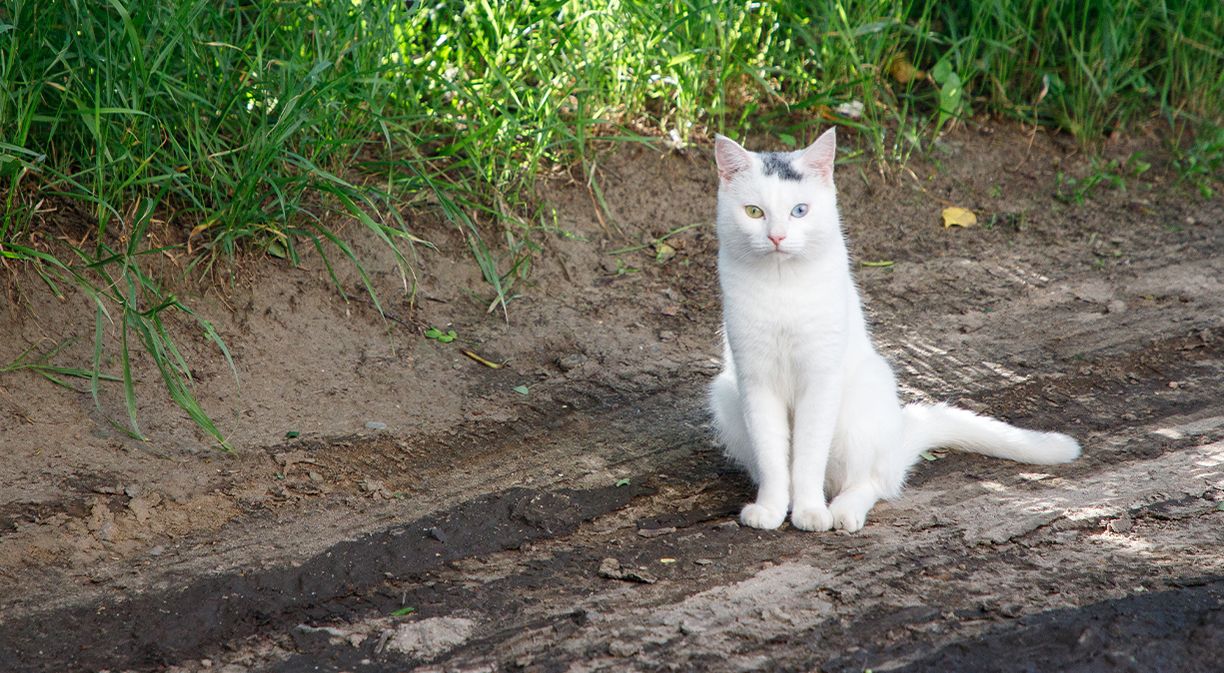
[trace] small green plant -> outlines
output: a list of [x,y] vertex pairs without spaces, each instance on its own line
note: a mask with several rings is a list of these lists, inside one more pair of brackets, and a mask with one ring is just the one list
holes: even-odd
[[1087,176],[1082,178],[1074,178],[1060,171],[1056,176],[1057,186],[1055,196],[1061,200],[1079,205],[1084,203],[1090,194],[1101,186],[1106,186],[1122,191],[1127,190],[1127,179],[1140,177],[1151,168],[1151,164],[1143,160],[1140,153],[1131,154],[1124,162],[1116,159],[1102,160],[1094,157],[1091,161],[1091,169]]
[[1174,143],[1174,167],[1178,172],[1181,181],[1190,183],[1204,199],[1212,199],[1220,187],[1224,173],[1224,127],[1217,127],[1201,134],[1189,147],[1183,148]]
[[445,332],[437,328],[431,327],[425,331],[424,335],[426,338],[435,340],[441,343],[452,343],[458,336],[456,330],[448,330]]

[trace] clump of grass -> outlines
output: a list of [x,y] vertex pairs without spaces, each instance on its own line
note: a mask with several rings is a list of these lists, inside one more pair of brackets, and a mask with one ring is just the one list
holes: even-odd
[[[504,314],[545,238],[534,190],[540,174],[568,165],[582,170],[596,203],[602,203],[596,143],[610,141],[684,145],[711,132],[766,131],[793,145],[815,125],[834,123],[858,129],[880,161],[903,160],[957,119],[982,110],[1066,130],[1088,143],[1161,113],[1177,126],[1218,129],[1224,92],[1224,11],[1217,0],[1142,3],[1137,0],[954,0],[833,0],[744,3],[731,0],[467,2],[208,0],[9,0],[0,10],[0,259],[31,268],[51,287],[77,286],[94,300],[97,335],[91,388],[98,394],[105,331],[118,336],[128,430],[137,435],[129,339],[152,357],[171,396],[221,442],[223,437],[191,397],[189,371],[164,328],[163,315],[191,310],[153,282],[143,261],[153,245],[141,233],[155,214],[205,268],[246,248],[297,263],[304,248],[317,251],[334,280],[336,255],[355,266],[378,310],[382,307],[352,247],[328,225],[332,212],[357,220],[392,249],[411,294],[410,247],[422,243],[398,216],[402,209],[432,208],[460,229],[488,287],[488,308]],[[80,250],[49,247],[39,203],[73,201],[90,214]],[[1195,185],[1207,184],[1219,154],[1201,142],[1178,159]],[[198,321],[208,338],[225,352],[221,338]]]

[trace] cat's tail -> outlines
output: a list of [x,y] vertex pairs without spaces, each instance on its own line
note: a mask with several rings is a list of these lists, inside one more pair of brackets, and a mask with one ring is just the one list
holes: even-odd
[[1080,455],[1080,445],[1075,439],[1062,433],[1027,430],[997,420],[943,404],[911,404],[904,407],[902,413],[904,425],[904,444],[916,459],[918,454],[931,448],[946,448],[1033,464],[1054,464],[1072,461]]

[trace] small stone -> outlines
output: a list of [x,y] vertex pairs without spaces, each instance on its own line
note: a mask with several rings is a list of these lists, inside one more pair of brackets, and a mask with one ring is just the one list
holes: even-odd
[[311,470],[308,474],[308,478],[312,481],[317,482],[321,482],[323,479],[320,473]]
[[365,423],[365,427],[370,430],[379,431],[387,429],[387,424],[383,422],[377,421],[368,421]]
[[587,356],[581,353],[572,353],[558,358],[556,362],[559,368],[564,372],[568,372],[582,366],[587,360]]
[[599,576],[612,579],[621,579],[621,570],[619,561],[614,558],[606,558],[601,561],[598,571]]
[[199,661],[201,668],[207,669],[212,668],[213,664],[212,660],[205,658]]
[[697,565],[701,566],[705,566],[710,565],[714,563],[711,559],[699,558],[692,561]]
[[652,538],[670,534],[676,531],[676,527],[662,527],[664,528],[648,529],[640,529],[637,531],[637,535],[644,538]]
[[468,640],[472,633],[476,624],[470,619],[455,617],[435,617],[399,625],[391,634],[385,645],[386,649],[403,654],[425,659],[432,658]]
[[663,330],[659,332],[658,336],[661,341],[670,341],[675,339],[676,335],[674,331],[670,330]]
[[1127,306],[1126,302],[1120,299],[1115,299],[1110,301],[1109,301],[1106,307],[1106,312],[1110,314],[1119,314],[1123,313],[1127,310]]
[[157,545],[148,550],[148,555],[155,557],[162,555],[165,551],[165,547],[162,545]]
[[1022,607],[1014,603],[1004,603],[998,607],[998,613],[1002,616],[1008,618],[1015,618],[1020,616],[1023,612]]
[[1179,389],[1180,387],[1180,383],[1176,381],[1170,381],[1167,383],[1167,387],[1171,389]]
[[436,527],[432,527],[427,530],[428,535],[435,540],[444,543],[447,541],[447,537],[442,529]]
[[622,640],[613,640],[608,645],[608,653],[617,657],[629,657],[634,655],[641,651],[641,645]]

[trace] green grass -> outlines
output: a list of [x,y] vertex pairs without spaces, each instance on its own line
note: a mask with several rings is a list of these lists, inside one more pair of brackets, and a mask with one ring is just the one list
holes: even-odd
[[[191,273],[225,264],[241,249],[296,263],[305,249],[317,251],[334,280],[336,262],[354,266],[378,310],[382,305],[351,246],[331,225],[339,217],[357,221],[384,242],[399,261],[405,294],[414,292],[413,248],[426,245],[400,218],[403,211],[434,212],[460,230],[488,288],[481,300],[505,317],[547,235],[549,218],[535,198],[539,177],[557,167],[576,167],[586,177],[594,202],[603,205],[597,149],[609,142],[702,143],[713,131],[769,133],[792,145],[831,121],[858,130],[877,161],[903,161],[960,117],[987,112],[1064,130],[1091,146],[1108,134],[1163,116],[1183,139],[1172,143],[1185,179],[1206,196],[1216,189],[1224,80],[1224,11],[1218,1],[1056,0],[1044,4],[1011,0],[832,0],[749,3],[715,0],[626,3],[609,1],[461,2],[406,3],[401,0],[9,0],[0,11],[0,259],[8,269],[26,268],[58,293],[75,288],[93,300],[96,322],[91,388],[96,398],[106,383],[123,388],[129,433],[140,436],[130,362],[142,352],[151,357],[170,396],[224,446],[224,435],[192,399],[190,370],[165,329],[166,315],[186,316],[227,357],[219,335],[156,282],[147,260],[157,247],[147,235],[156,222],[160,239],[191,251]],[[46,212],[65,203],[83,215],[67,222]],[[864,109],[857,120],[837,115],[838,106],[857,101]],[[80,248],[50,243],[67,226]],[[611,234],[619,225],[604,203],[603,217]],[[119,372],[100,371],[115,359]]]

